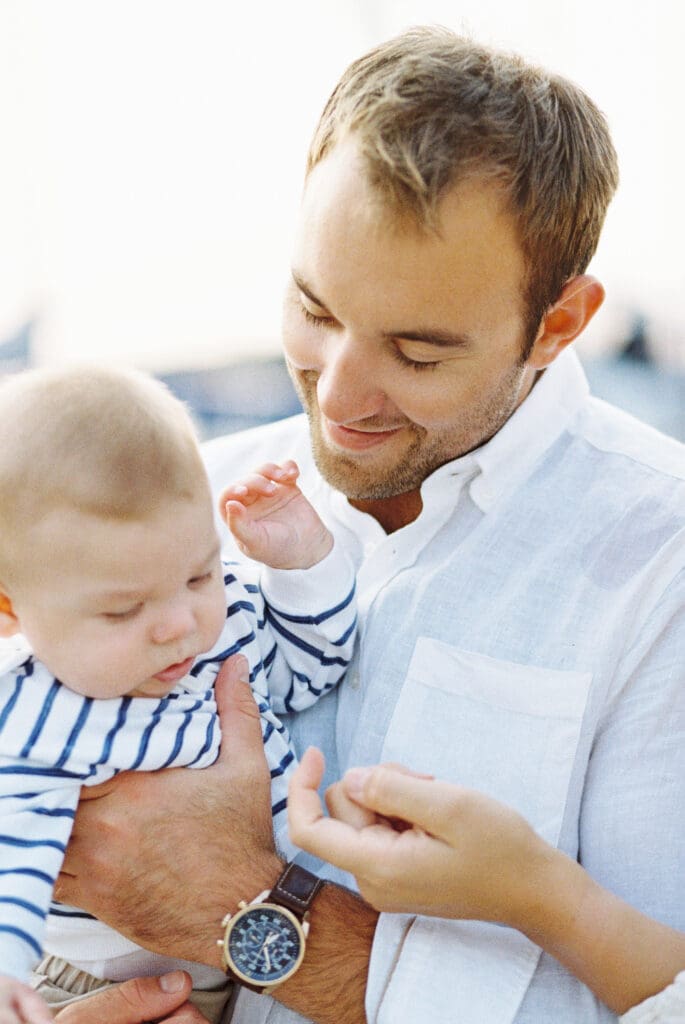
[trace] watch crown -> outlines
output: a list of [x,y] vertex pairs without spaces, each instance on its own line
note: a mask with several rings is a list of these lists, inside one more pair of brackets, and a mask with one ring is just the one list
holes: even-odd
[[221,927],[226,927],[232,916],[230,912],[229,911],[224,917],[221,922]]
[[224,944],[224,941],[221,939],[217,940],[216,941],[216,945],[222,948],[223,948]]

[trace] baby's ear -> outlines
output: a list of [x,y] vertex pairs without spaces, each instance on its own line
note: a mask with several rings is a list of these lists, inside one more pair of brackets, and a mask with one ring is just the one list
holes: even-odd
[[19,621],[14,613],[10,598],[0,589],[0,637],[9,637],[14,635],[20,631]]

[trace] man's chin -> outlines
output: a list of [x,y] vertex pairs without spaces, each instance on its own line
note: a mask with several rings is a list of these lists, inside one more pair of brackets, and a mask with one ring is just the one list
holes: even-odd
[[339,491],[352,501],[371,501],[388,499],[420,487],[423,477],[417,471],[416,464],[411,456],[406,462],[409,472],[402,472],[402,465],[385,466],[375,465],[371,459],[345,455],[328,447],[321,437],[312,435],[312,448],[314,461],[321,476],[333,488]]

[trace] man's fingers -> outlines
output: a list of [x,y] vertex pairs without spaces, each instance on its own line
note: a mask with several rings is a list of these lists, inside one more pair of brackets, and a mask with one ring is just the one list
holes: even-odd
[[215,685],[215,694],[223,738],[221,746],[220,761],[229,762],[244,763],[245,758],[251,760],[256,757],[265,764],[259,711],[249,684],[249,670],[247,660],[241,655],[234,655],[224,663],[217,677]]
[[[143,1024],[151,1021],[168,1019],[170,1015],[187,1001],[191,988],[191,979],[185,972],[176,971],[161,978],[150,977],[135,979],[103,990],[85,999],[74,1002],[59,1012],[55,1019],[58,1024]],[[173,1021],[202,1024],[206,1024],[206,1019],[195,1010],[190,1010],[191,1015],[174,1016]]]
[[[30,1024],[52,1024],[53,1018],[48,1006],[38,994],[24,985],[17,985],[14,994],[11,1011],[7,1014],[7,1019],[13,1021],[30,1022]],[[18,1018],[14,1012],[18,1013]]]

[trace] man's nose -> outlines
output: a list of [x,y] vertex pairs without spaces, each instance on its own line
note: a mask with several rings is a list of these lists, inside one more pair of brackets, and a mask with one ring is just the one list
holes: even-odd
[[184,600],[177,600],[166,604],[154,625],[152,631],[152,641],[157,644],[164,644],[183,639],[194,632],[196,628],[196,619],[191,604]]
[[361,340],[346,335],[337,337],[334,344],[327,347],[317,383],[317,400],[322,413],[332,422],[343,424],[377,415],[382,411],[385,397],[375,369]]

